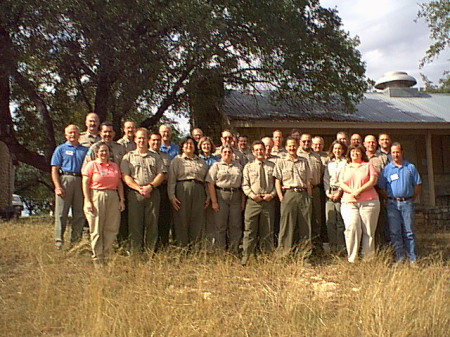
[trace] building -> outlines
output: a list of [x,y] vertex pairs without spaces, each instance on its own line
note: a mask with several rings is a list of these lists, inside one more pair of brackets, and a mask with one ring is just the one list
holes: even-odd
[[423,180],[423,188],[418,204],[424,209],[433,210],[437,207],[445,212],[450,206],[450,156],[446,155],[450,147],[450,94],[435,94],[423,93],[412,87],[417,81],[403,72],[393,72],[385,75],[375,83],[375,88],[382,91],[366,92],[362,101],[356,107],[356,111],[350,112],[340,104],[302,103],[272,103],[267,92],[252,95],[231,91],[226,92],[220,104],[216,106],[220,119],[226,121],[222,127],[228,127],[248,136],[251,141],[271,134],[274,129],[281,129],[286,136],[294,128],[316,135],[324,136],[326,147],[329,146],[338,131],[345,131],[350,134],[359,133],[363,136],[369,134],[377,135],[382,132],[389,133],[393,141],[398,141],[403,144],[407,159],[415,164],[420,172]]

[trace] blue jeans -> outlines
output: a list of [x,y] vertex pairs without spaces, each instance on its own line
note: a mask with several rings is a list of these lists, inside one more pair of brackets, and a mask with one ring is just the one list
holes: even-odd
[[402,261],[405,257],[405,250],[408,255],[410,262],[415,262],[417,258],[416,249],[414,230],[414,226],[415,216],[413,200],[402,201],[388,200],[387,203],[387,215],[391,239],[391,243],[394,249],[396,261]]

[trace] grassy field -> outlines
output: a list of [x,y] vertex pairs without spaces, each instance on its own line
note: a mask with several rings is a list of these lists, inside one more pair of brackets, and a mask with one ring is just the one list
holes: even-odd
[[88,249],[82,249],[55,251],[52,240],[52,226],[50,220],[27,220],[11,223],[0,223],[0,336],[265,336],[450,336],[450,277],[449,270],[450,248],[450,233],[433,229],[419,229],[418,242],[421,259],[417,269],[406,265],[392,266],[385,251],[375,260],[349,265],[344,258],[325,257],[311,267],[304,267],[301,260],[280,261],[269,257],[242,267],[236,258],[210,255],[204,253],[188,254],[173,249],[159,253],[150,261],[116,255],[108,266],[99,270],[93,267]]

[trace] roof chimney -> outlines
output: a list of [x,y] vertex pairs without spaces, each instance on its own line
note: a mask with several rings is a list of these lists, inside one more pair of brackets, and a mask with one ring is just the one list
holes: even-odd
[[417,88],[410,88],[417,83],[416,79],[405,72],[390,72],[383,75],[383,77],[376,81],[375,85],[374,85],[376,89],[383,90],[384,94],[385,94],[391,97],[419,97],[420,95]]

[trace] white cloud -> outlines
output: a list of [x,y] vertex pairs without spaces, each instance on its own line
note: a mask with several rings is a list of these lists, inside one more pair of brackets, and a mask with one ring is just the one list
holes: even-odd
[[450,52],[445,53],[432,63],[425,65],[423,69],[419,69],[420,58],[423,58],[428,47],[432,43],[429,39],[429,29],[423,20],[415,21],[419,7],[416,2],[409,0],[381,0],[377,1],[359,0],[321,0],[321,6],[331,8],[337,8],[338,15],[342,18],[344,30],[349,31],[351,36],[359,36],[361,44],[358,48],[361,52],[363,59],[367,65],[366,76],[375,80],[381,77],[384,73],[392,71],[405,71],[416,78],[421,86],[420,73],[423,73],[436,83],[441,78],[444,71],[450,69]]

